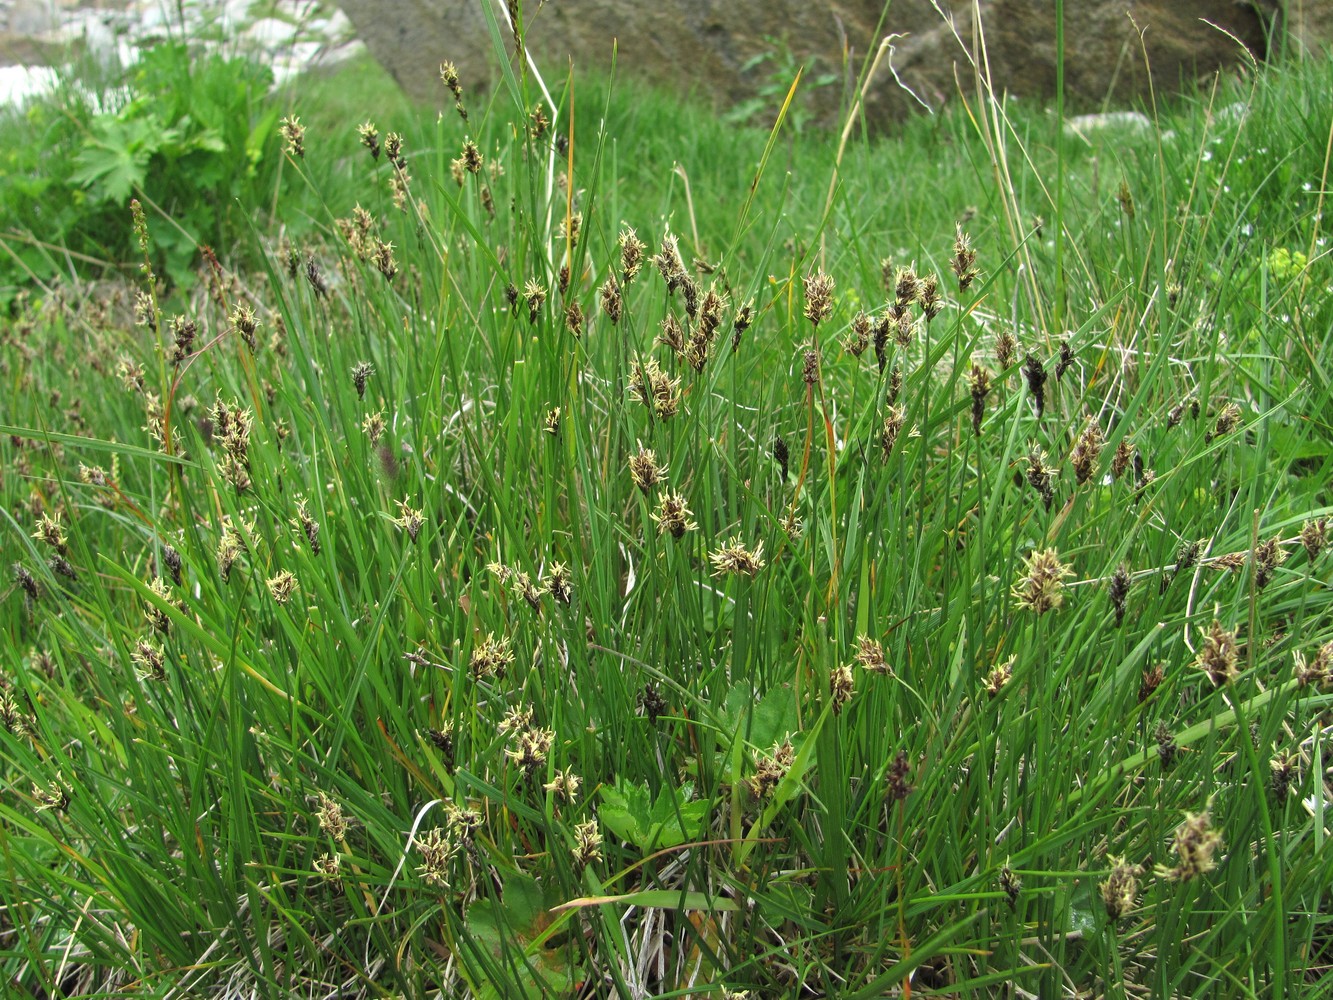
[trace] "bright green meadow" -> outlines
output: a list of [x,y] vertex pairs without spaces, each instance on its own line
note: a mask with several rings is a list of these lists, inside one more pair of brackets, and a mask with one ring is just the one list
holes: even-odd
[[949,107],[870,135],[851,86],[837,127],[810,121],[807,81],[776,58],[768,98],[723,115],[632,80],[513,66],[493,89],[442,80],[437,108],[412,108],[368,62],[271,92],[264,69],[163,44],[124,80],[90,73],[0,121],[11,140],[0,158],[0,539],[0,994],[16,997],[1315,997],[1333,994],[1333,824],[1325,731],[1332,702],[1333,283],[1324,225],[1333,139],[1333,60],[1255,66],[1095,128],[965,79]]

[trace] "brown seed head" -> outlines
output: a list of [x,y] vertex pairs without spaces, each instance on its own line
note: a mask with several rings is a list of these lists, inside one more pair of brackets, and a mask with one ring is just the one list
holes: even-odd
[[899,750],[889,767],[886,778],[888,788],[887,793],[890,799],[896,801],[902,801],[914,790],[914,786],[909,783],[910,771],[910,765],[907,753],[903,750]]
[[1100,888],[1103,901],[1109,919],[1114,923],[1133,910],[1138,894],[1138,877],[1141,873],[1139,866],[1127,864],[1123,858],[1109,858],[1112,865],[1111,872]]
[[756,754],[756,773],[747,782],[754,796],[762,799],[772,794],[795,762],[795,752],[789,738],[782,743],[774,746],[768,754]]
[[373,123],[368,121],[358,126],[357,131],[361,144],[369,150],[373,159],[378,160],[381,151],[379,131]]
[[1023,367],[1023,374],[1033,398],[1037,417],[1040,418],[1044,414],[1045,400],[1045,394],[1044,389],[1047,378],[1044,364],[1035,354],[1028,352]]
[[443,828],[434,828],[422,835],[415,838],[415,844],[422,861],[416,869],[427,885],[439,889],[448,889],[451,883],[450,872],[451,863],[460,851],[459,847]]
[[718,549],[710,554],[709,558],[714,567],[714,575],[745,575],[753,578],[766,564],[762,557],[763,547],[762,541],[756,544],[753,550],[746,549],[739,536],[733,536]]
[[879,641],[865,635],[860,635],[857,640],[857,650],[854,657],[854,662],[858,664],[869,673],[888,674],[892,672],[882,645]]
[[984,686],[990,698],[996,697],[1012,678],[1013,668],[1016,661],[1016,656],[1011,656],[1005,660],[995,665],[988,673],[985,679]]
[[821,270],[804,277],[803,282],[805,301],[803,314],[816,327],[831,314],[833,302],[832,297],[834,282],[831,276]]
[[979,436],[981,432],[985,409],[985,400],[990,390],[990,374],[986,369],[978,364],[973,363],[969,376],[969,384],[972,404],[971,413],[974,433]]
[[1228,402],[1219,412],[1212,430],[1204,439],[1210,443],[1214,438],[1225,436],[1233,432],[1240,424],[1242,416],[1241,408],[1237,404]]
[[296,577],[289,570],[282,570],[276,575],[266,581],[266,586],[276,604],[283,605],[288,603],[296,590],[298,585]]
[[633,482],[642,492],[647,493],[657,486],[665,482],[667,473],[666,467],[659,464],[653,450],[640,448],[638,452],[629,457],[629,469]]
[[478,679],[503,676],[504,672],[515,661],[509,636],[501,636],[498,640],[493,633],[488,633],[485,639],[478,643],[471,654],[469,666],[474,677]]
[[830,674],[830,696],[832,708],[835,715],[840,714],[845,705],[850,701],[853,694],[854,678],[850,664],[842,664],[833,668]]
[[687,505],[685,497],[673,491],[669,491],[660,496],[658,506],[649,516],[657,525],[659,534],[669,534],[676,539],[682,538],[687,531],[695,530],[698,526],[691,518],[692,512]]
[[943,300],[938,287],[938,276],[934,274],[929,274],[922,281],[918,298],[919,304],[927,323],[931,322],[943,308]]
[[880,440],[883,456],[886,462],[891,455],[901,432],[905,417],[905,412],[901,406],[889,406],[881,429]]
[[951,269],[957,278],[960,292],[968,289],[978,273],[975,267],[976,253],[972,246],[970,237],[958,226],[956,230],[953,256],[950,263]]
[[803,382],[808,385],[815,385],[819,380],[819,356],[817,351],[810,350],[805,352],[803,360],[802,375]]
[[1122,437],[1118,443],[1114,453],[1111,465],[1111,473],[1114,479],[1119,480],[1131,465],[1134,453],[1134,446],[1128,437]]
[[1277,566],[1284,562],[1287,555],[1281,544],[1279,536],[1265,540],[1260,541],[1253,550],[1252,561],[1254,568],[1256,588],[1263,590],[1271,581]]
[[850,333],[843,343],[844,349],[858,358],[863,354],[869,345],[872,331],[872,323],[870,317],[863,311],[859,311],[852,321]]
[[1200,813],[1186,813],[1184,821],[1177,827],[1173,835],[1173,849],[1178,861],[1172,868],[1158,867],[1158,874],[1171,881],[1187,881],[1213,870],[1216,866],[1215,855],[1222,842],[1221,834],[1212,828],[1210,812],[1206,810]]
[[1101,430],[1094,418],[1088,422],[1072,450],[1070,456],[1070,463],[1074,470],[1077,484],[1081,485],[1089,481],[1096,471],[1097,465],[1104,443],[1104,438]]
[[298,116],[287,116],[282,119],[279,131],[286,145],[285,150],[288,154],[302,159],[305,154],[304,140],[305,136],[305,129]]
[[894,289],[896,310],[895,315],[901,315],[918,298],[921,282],[913,267],[909,265],[897,269],[894,280]]
[[1195,658],[1195,666],[1204,672],[1214,686],[1219,687],[1235,679],[1238,675],[1239,646],[1236,632],[1227,632],[1216,618],[1212,623]]
[[618,324],[623,310],[623,300],[620,287],[615,278],[613,274],[606,279],[601,287],[599,297],[602,310],[614,325]]
[[547,290],[543,284],[534,278],[530,278],[525,283],[523,294],[524,299],[527,305],[530,324],[535,324],[540,314],[541,308],[547,297]]
[[1013,595],[1020,608],[1031,610],[1039,615],[1058,608],[1063,604],[1064,578],[1073,575],[1071,568],[1060,561],[1057,551],[1053,548],[1030,553],[1025,560],[1024,573],[1012,590]]
[[1300,534],[1300,541],[1311,561],[1315,560],[1327,545],[1327,530],[1328,520],[1325,516],[1317,519],[1308,520],[1303,524]]
[[1120,628],[1126,612],[1126,601],[1131,583],[1131,576],[1128,566],[1122,563],[1113,573],[1108,584],[1108,597],[1114,611],[1116,627]]

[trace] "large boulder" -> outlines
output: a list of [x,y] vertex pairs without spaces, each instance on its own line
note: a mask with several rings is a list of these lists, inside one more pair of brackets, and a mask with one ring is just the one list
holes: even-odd
[[[972,60],[982,38],[995,90],[1042,101],[1054,95],[1056,79],[1056,30],[1053,0],[980,0],[981,25],[974,25],[971,0],[896,0],[887,7],[878,0],[841,0],[817,5],[799,0],[555,0],[541,5],[525,0],[525,43],[545,73],[562,76],[568,65],[609,67],[615,49],[618,76],[647,80],[729,106],[774,88],[783,71],[800,60],[848,82],[846,86],[825,86],[809,90],[810,110],[831,119],[864,61],[887,33],[898,33],[891,62],[898,78],[882,63],[865,109],[872,123],[891,120],[924,103],[934,108],[963,88],[972,93]],[[1161,95],[1219,69],[1263,59],[1282,23],[1278,0],[1069,0],[1065,6],[1066,94],[1073,108],[1146,98],[1150,84]],[[455,62],[466,87],[475,88],[494,78],[495,61],[483,4],[489,2],[503,25],[505,3],[493,0],[337,0],[367,44],[411,96],[444,101],[437,71],[442,60]],[[1285,28],[1298,45],[1311,47],[1332,37],[1326,15],[1313,14],[1301,21],[1290,13]],[[513,38],[506,33],[506,46],[513,57]]]

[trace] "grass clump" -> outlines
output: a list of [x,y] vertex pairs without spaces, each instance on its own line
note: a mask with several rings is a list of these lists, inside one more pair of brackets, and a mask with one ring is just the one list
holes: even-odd
[[[1,962],[12,987],[36,995],[714,995],[1056,994],[1246,995],[1300,989],[1322,975],[1329,949],[1323,718],[1333,683],[1327,562],[1330,297],[1321,225],[1329,67],[1314,65],[1237,85],[1167,112],[1141,141],[1080,143],[1049,117],[989,101],[844,150],[830,189],[833,144],[807,133],[778,174],[779,126],[689,158],[632,160],[614,138],[618,96],[517,72],[484,102],[447,77],[433,133],[359,112],[334,131],[293,97],[271,117],[288,147],[282,170],[328,209],[308,236],[287,236],[308,195],[255,216],[256,266],[235,269],[208,252],[192,296],[160,295],[159,222],[138,205],[126,227],[140,273],[123,296],[26,295],[6,331],[3,507],[13,584],[3,605]],[[1043,182],[1055,163],[1067,172],[1059,205]]]

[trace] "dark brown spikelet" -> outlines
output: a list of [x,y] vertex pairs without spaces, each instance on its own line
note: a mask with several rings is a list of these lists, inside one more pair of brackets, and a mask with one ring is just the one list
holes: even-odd
[[889,459],[901,432],[905,416],[903,408],[895,406],[889,406],[881,430],[880,441],[885,462]]
[[1134,909],[1138,894],[1138,877],[1141,873],[1139,866],[1128,864],[1122,859],[1111,859],[1115,864],[1107,880],[1101,884],[1101,894],[1108,918],[1114,924]]
[[897,317],[894,328],[894,336],[895,342],[899,347],[906,349],[910,347],[918,330],[918,325],[913,319],[908,311],[904,310]]
[[1163,573],[1159,592],[1165,592],[1175,577],[1183,573],[1187,573],[1197,565],[1201,551],[1201,543],[1197,540],[1181,542],[1174,556],[1174,573]]
[[1131,575],[1127,565],[1121,564],[1113,573],[1108,584],[1108,597],[1115,615],[1115,624],[1117,628],[1121,627],[1126,613],[1126,602],[1131,584]]
[[600,303],[603,311],[613,325],[617,325],[622,315],[623,303],[620,287],[613,274],[605,281],[600,290]]
[[1030,449],[1027,457],[1028,463],[1026,477],[1029,483],[1037,491],[1043,502],[1044,508],[1049,511],[1055,498],[1054,483],[1056,470],[1046,464],[1044,452],[1038,447],[1034,445]]
[[1300,763],[1300,756],[1298,751],[1278,751],[1270,760],[1271,782],[1271,789],[1275,797],[1281,800],[1285,800],[1293,783],[1299,783]]
[[971,415],[974,434],[980,436],[985,410],[985,400],[990,390],[990,374],[986,369],[978,364],[973,363],[969,376],[969,384],[971,399]]
[[1029,352],[1026,356],[1022,371],[1029,390],[1033,397],[1037,416],[1039,420],[1044,414],[1045,402],[1045,387],[1047,376],[1044,364],[1035,354]]
[[878,318],[874,327],[873,343],[879,371],[882,375],[886,366],[887,360],[887,344],[893,320],[886,312]]
[[1183,420],[1186,412],[1192,401],[1192,397],[1187,396],[1171,408],[1168,412],[1166,427],[1171,429],[1179,425]]
[[529,324],[535,324],[540,316],[542,306],[546,299],[547,293],[545,286],[535,279],[529,279],[525,284],[523,295],[528,309]]
[[659,343],[666,347],[678,356],[683,357],[685,352],[686,342],[685,332],[676,316],[672,313],[668,312],[660,323],[660,333],[657,339]]
[[308,282],[318,297],[325,298],[328,294],[328,285],[323,276],[322,270],[314,256],[310,255],[306,260],[305,271]]
[[1259,542],[1254,549],[1252,555],[1252,560],[1254,567],[1256,587],[1262,591],[1271,581],[1277,566],[1286,560],[1286,552],[1282,549],[1280,539],[1276,537]]
[[816,384],[819,380],[819,356],[816,351],[811,350],[804,353],[802,372],[802,379],[805,384],[810,385]]
[[1160,764],[1163,770],[1168,770],[1175,764],[1178,748],[1175,738],[1164,721],[1159,721],[1154,733],[1158,751]]
[[803,281],[805,299],[804,316],[815,326],[828,317],[832,310],[832,295],[834,284],[832,277],[822,270],[806,276]]
[[400,133],[391,131],[386,135],[384,149],[387,158],[394,167],[400,171],[405,170],[406,165],[403,153],[403,138]]
[[564,563],[556,562],[552,566],[546,582],[546,588],[556,602],[567,607],[571,605],[573,596],[571,571]]
[[298,116],[287,116],[282,119],[279,131],[285,143],[286,153],[299,158],[303,158],[305,154],[304,140],[305,136],[305,129]]
[[64,577],[72,581],[78,581],[78,575],[72,564],[63,556],[58,554],[54,554],[48,558],[48,566],[54,574]]
[[1125,216],[1131,220],[1135,218],[1136,212],[1134,198],[1126,180],[1125,182],[1123,179],[1116,197]]
[[903,381],[903,373],[901,367],[896,363],[889,376],[887,392],[887,401],[891,405],[896,403],[901,392]]
[[542,137],[551,125],[542,105],[538,104],[530,113],[528,131],[531,138],[536,141]]
[[1134,447],[1128,438],[1122,438],[1117,446],[1112,459],[1111,468],[1111,473],[1114,479],[1119,480],[1131,464],[1134,454]]
[[927,323],[931,322],[943,308],[943,300],[938,287],[939,280],[937,275],[929,274],[923,280],[921,284],[918,298],[921,309]]
[[581,338],[584,324],[584,315],[580,303],[576,301],[571,303],[566,310],[565,317],[565,324],[567,329],[576,339]]
[[780,434],[774,440],[772,452],[774,460],[778,465],[782,482],[787,483],[789,472],[789,452],[787,444]]
[[895,304],[897,308],[895,312],[895,318],[905,313],[908,307],[917,300],[920,289],[920,280],[912,266],[908,266],[897,269],[894,284]]
[[954,253],[950,263],[951,268],[957,279],[960,292],[967,291],[979,272],[975,269],[976,252],[972,246],[970,238],[959,225],[956,229],[956,237],[954,247]]
[[908,754],[903,750],[899,750],[889,767],[886,778],[888,797],[892,800],[900,802],[908,797],[915,788],[909,781],[911,773]]
[[381,152],[380,134],[376,126],[368,121],[357,127],[357,131],[361,144],[369,150],[374,160],[378,160]]
[[455,746],[454,731],[452,723],[446,721],[440,729],[430,728],[426,733],[431,743],[440,754],[447,773],[453,773],[455,762]]
[[1307,521],[1303,524],[1300,534],[1300,541],[1305,550],[1310,561],[1314,561],[1327,545],[1327,530],[1328,518],[1322,517],[1317,519]]
[[1231,433],[1240,425],[1242,417],[1242,410],[1237,404],[1229,402],[1222,407],[1216,418],[1213,429],[1205,436],[1205,441],[1210,443],[1213,439],[1225,436]]
[[1237,633],[1226,631],[1218,620],[1213,620],[1195,659],[1195,666],[1204,672],[1214,687],[1221,687],[1238,677],[1239,649]]
[[1067,340],[1061,340],[1059,347],[1059,357],[1055,369],[1055,376],[1058,381],[1062,380],[1064,374],[1072,365],[1074,360],[1074,356]]
[[448,87],[455,101],[455,109],[464,123],[468,123],[468,113],[462,99],[462,91],[455,65],[451,62],[442,62],[440,71],[442,82]]
[[168,361],[174,365],[179,365],[187,359],[193,350],[193,344],[197,331],[197,326],[195,322],[183,316],[177,316],[171,321],[170,328],[173,335],[174,343],[168,354]]
[[180,553],[168,543],[163,548],[163,562],[175,586],[182,586],[182,559]]
[[1004,892],[1011,908],[1015,909],[1021,892],[1022,882],[1018,875],[1006,864],[1000,869],[998,879],[1001,888]]
[[1160,663],[1145,669],[1142,675],[1137,701],[1141,704],[1147,701],[1162,683],[1164,679],[1164,668]]
[[360,362],[351,369],[352,382],[359,399],[364,399],[365,391],[369,377],[374,374],[374,366],[369,362]]
[[1001,372],[1007,371],[1013,365],[1018,349],[1018,341],[1011,330],[1005,329],[997,338],[995,350],[997,365]]
[[855,357],[859,358],[869,346],[872,329],[871,319],[864,311],[859,311],[852,321],[850,334],[844,341],[844,348]]
[[654,685],[647,683],[637,696],[638,707],[650,724],[655,724],[658,718],[665,713],[668,707],[667,703]]
[[753,322],[754,310],[752,302],[747,302],[738,309],[733,319],[732,328],[731,350],[734,354],[739,348],[743,334]]
[[1082,485],[1089,481],[1096,471],[1104,442],[1104,438],[1100,428],[1095,419],[1089,421],[1083,432],[1077,440],[1070,454],[1070,462],[1074,470],[1077,484]]
[[[676,237],[668,233],[663,238],[659,253],[653,256],[652,260],[666,284],[670,294],[674,292],[687,277],[680,254]],[[622,264],[630,245],[622,244]],[[639,249],[644,245],[634,240]],[[630,278],[626,277],[627,284]],[[632,237],[633,231],[629,230]]]
[[649,493],[653,488],[666,482],[666,476],[667,470],[657,462],[655,451],[641,448],[637,453],[630,456],[628,465],[633,483],[645,494]]

